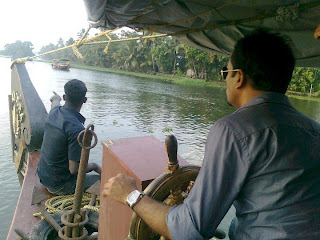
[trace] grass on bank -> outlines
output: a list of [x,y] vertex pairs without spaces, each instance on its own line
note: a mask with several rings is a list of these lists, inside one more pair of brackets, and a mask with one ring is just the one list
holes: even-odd
[[293,98],[301,100],[311,101],[316,102],[320,102],[320,98],[319,97],[311,96],[299,95],[299,93],[294,94],[292,93],[286,93],[287,96]]

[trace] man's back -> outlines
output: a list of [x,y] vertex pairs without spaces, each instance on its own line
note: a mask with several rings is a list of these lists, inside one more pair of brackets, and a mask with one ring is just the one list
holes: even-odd
[[[320,233],[320,164],[320,125],[295,110],[288,101],[285,95],[276,93],[268,93],[257,96],[233,113],[217,121],[210,130],[206,144],[206,151],[202,168],[188,197],[183,204],[171,209],[167,217],[167,223],[174,239],[210,239],[213,235],[214,231],[232,204],[236,207],[239,224],[235,239],[319,239]],[[181,227],[181,219],[185,221]]]
[[239,225],[237,229],[237,239],[319,239],[320,233],[320,125],[306,117],[290,106],[283,94],[269,93],[260,96],[250,102],[222,121],[233,128],[239,141],[243,142],[243,146],[247,152],[248,170],[243,186],[238,194],[234,203],[237,210]]
[[84,128],[83,124],[85,120],[83,116],[78,112],[65,105],[61,107],[56,107],[51,110],[45,123],[45,130],[43,142],[41,150],[41,157],[38,170],[39,178],[44,186],[52,188],[56,188],[61,186],[73,177],[69,170],[69,159],[76,161],[80,161],[81,148],[77,141],[77,136]]

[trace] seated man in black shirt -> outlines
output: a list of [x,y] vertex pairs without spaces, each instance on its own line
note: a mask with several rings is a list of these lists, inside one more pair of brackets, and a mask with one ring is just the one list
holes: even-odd
[[[81,147],[78,142],[77,139],[78,134],[84,129],[85,118],[80,114],[81,107],[87,100],[86,95],[87,89],[85,85],[81,80],[74,79],[67,82],[64,87],[65,93],[63,96],[66,105],[60,106],[61,97],[56,92],[51,98],[51,110],[49,113],[45,123],[44,137],[41,149],[41,154],[38,169],[38,173],[41,183],[46,187],[48,191],[56,195],[60,195],[73,194],[75,191],[77,175],[81,153]],[[100,181],[101,167],[95,163],[88,163],[87,172],[95,171],[97,174],[86,175],[84,190],[86,190],[99,179]]]

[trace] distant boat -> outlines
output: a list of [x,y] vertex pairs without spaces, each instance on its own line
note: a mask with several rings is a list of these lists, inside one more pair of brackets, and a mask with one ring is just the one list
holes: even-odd
[[52,68],[54,69],[67,70],[67,72],[70,68],[70,60],[66,59],[54,59],[52,64]]

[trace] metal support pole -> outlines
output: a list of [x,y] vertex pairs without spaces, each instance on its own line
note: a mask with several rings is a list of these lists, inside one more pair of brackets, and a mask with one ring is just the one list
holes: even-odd
[[[78,141],[82,148],[80,163],[77,178],[76,188],[74,198],[74,202],[73,206],[74,214],[80,214],[80,211],[84,186],[85,176],[86,174],[89,157],[90,149],[94,147],[95,146],[97,142],[97,138],[94,132],[94,126],[91,124],[87,126],[85,130],[81,132],[78,136]],[[93,135],[94,133],[95,138],[95,142],[93,146],[90,146]],[[81,143],[80,138],[80,137],[83,133],[83,138]]]

